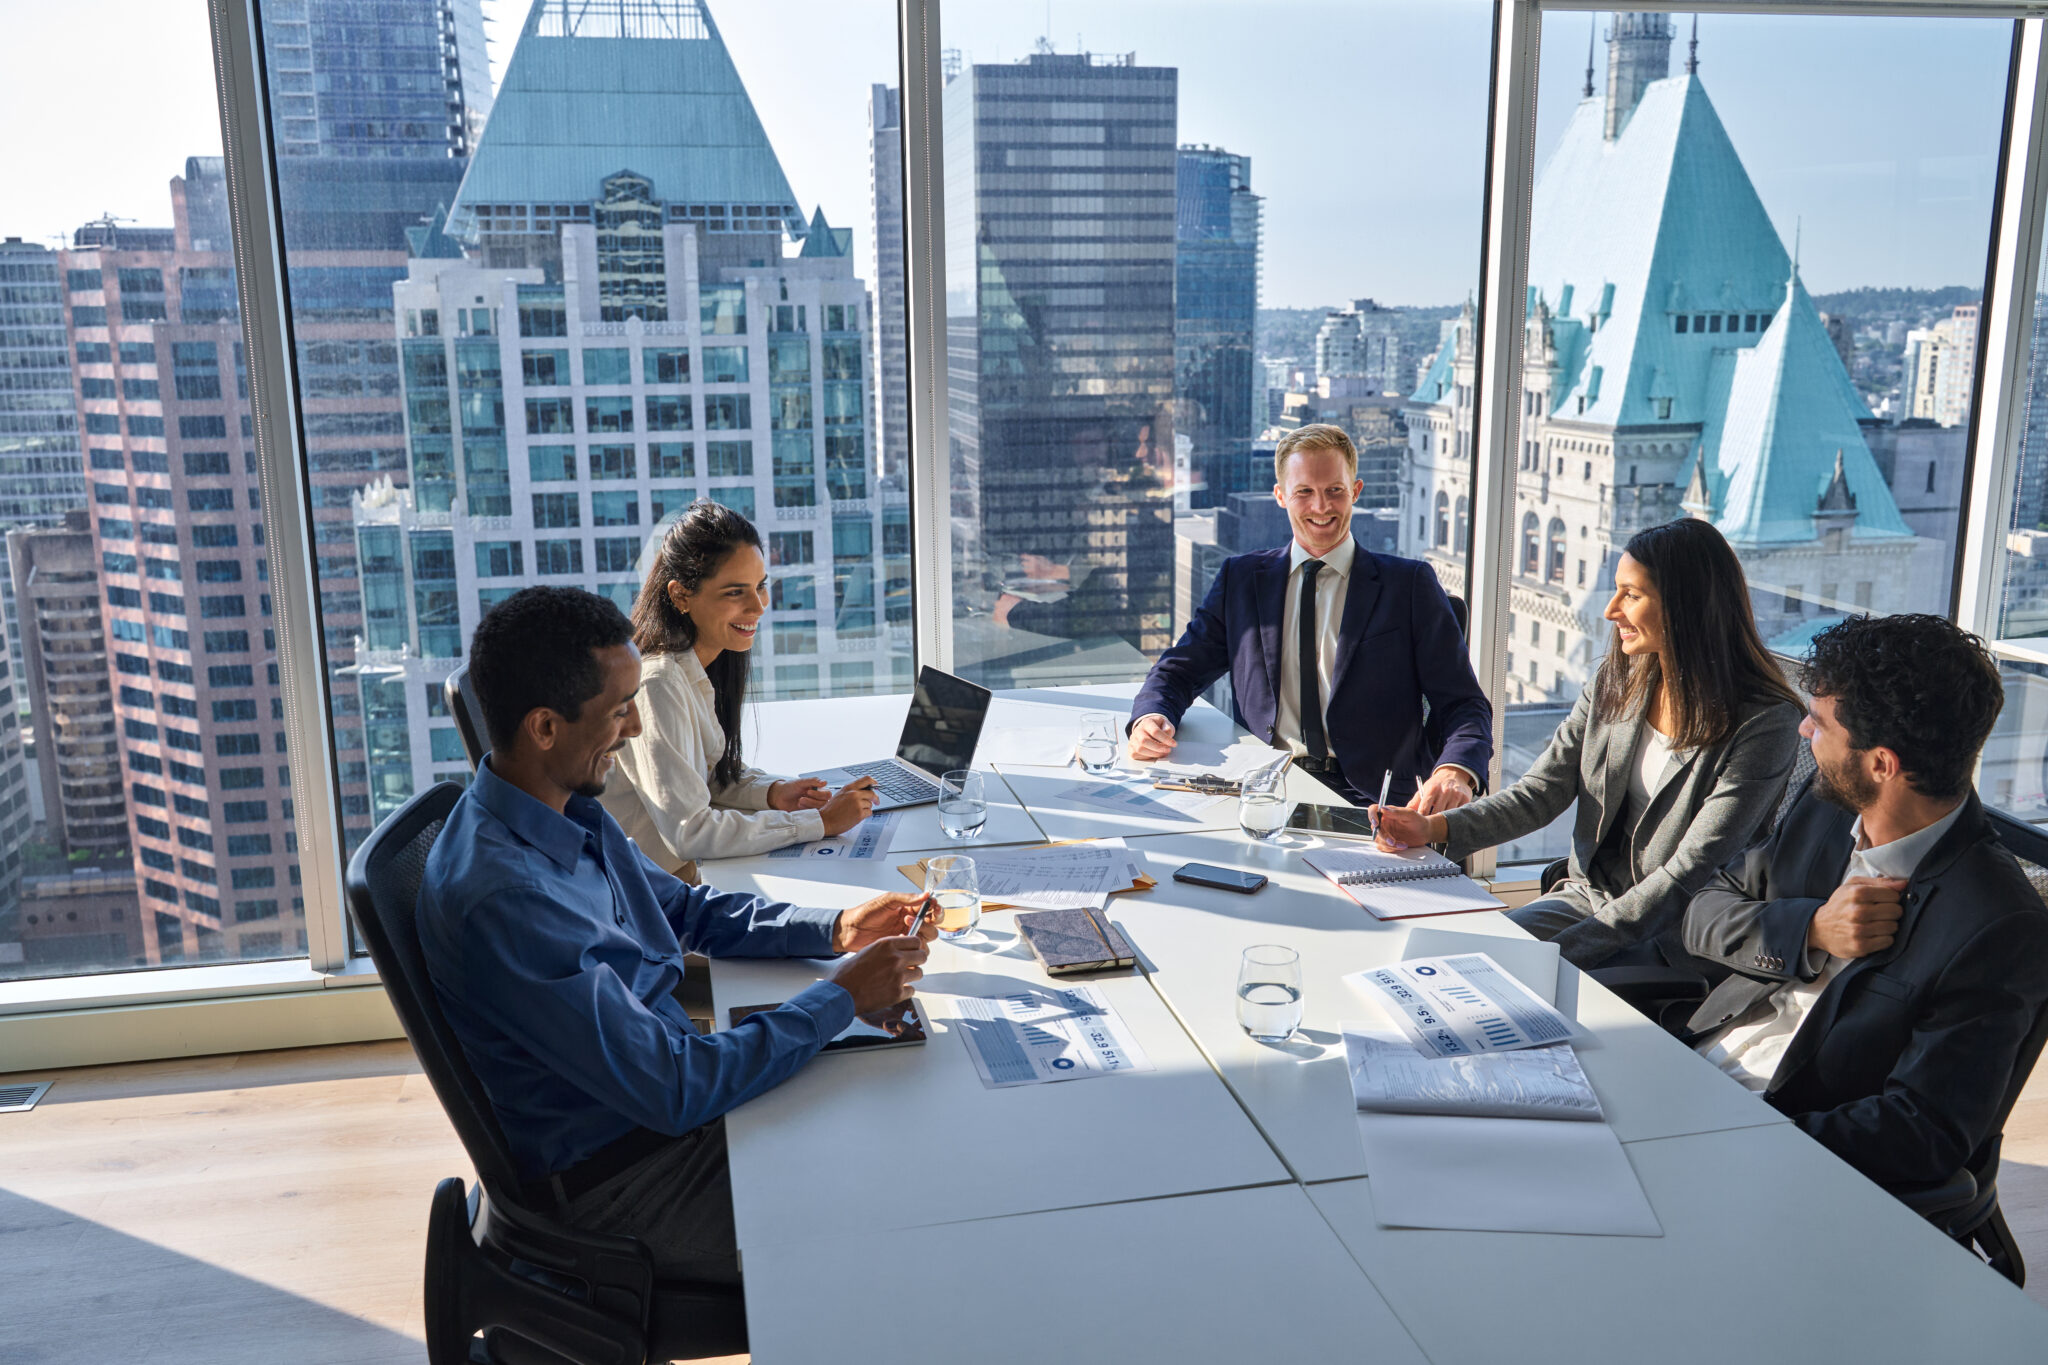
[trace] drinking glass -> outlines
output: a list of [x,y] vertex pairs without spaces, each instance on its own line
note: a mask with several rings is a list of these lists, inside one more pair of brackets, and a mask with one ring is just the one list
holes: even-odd
[[1115,770],[1119,750],[1118,717],[1109,712],[1089,712],[1082,715],[1078,743],[1078,754],[1084,770],[1093,775],[1103,775]]
[[981,773],[965,770],[956,770],[943,774],[938,809],[942,830],[948,838],[958,841],[972,840],[982,834],[987,818],[984,778]]
[[1303,1015],[1299,954],[1295,950],[1279,945],[1257,945],[1244,950],[1238,981],[1238,1015],[1242,1028],[1256,1041],[1276,1043],[1288,1040],[1299,1026]]
[[1239,821],[1243,833],[1256,840],[1269,841],[1278,837],[1285,828],[1290,807],[1286,794],[1285,765],[1275,764],[1246,773],[1240,780]]
[[972,858],[960,855],[943,855],[927,860],[924,890],[934,900],[939,912],[938,925],[940,937],[950,941],[963,939],[976,932],[981,914],[981,899],[975,862]]

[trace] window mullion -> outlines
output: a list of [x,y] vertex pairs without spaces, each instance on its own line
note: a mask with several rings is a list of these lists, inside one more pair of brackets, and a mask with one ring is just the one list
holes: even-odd
[[910,512],[912,533],[916,663],[950,671],[953,666],[953,592],[950,501],[950,450],[945,336],[944,196],[940,115],[940,0],[899,0],[901,111],[910,438]]
[[210,0],[209,9],[219,95],[228,197],[272,595],[280,677],[310,966],[326,972],[345,966],[350,956],[340,883],[341,825],[328,723],[330,711],[319,632],[310,505],[305,485],[282,236],[255,0]]

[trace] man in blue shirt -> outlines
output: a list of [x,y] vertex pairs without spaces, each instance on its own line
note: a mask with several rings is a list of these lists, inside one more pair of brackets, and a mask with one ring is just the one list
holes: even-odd
[[[469,671],[493,746],[431,850],[417,908],[423,951],[441,1004],[489,1098],[527,1183],[524,1196],[578,1226],[642,1238],[663,1275],[715,1282],[739,1282],[722,1114],[785,1080],[861,1013],[887,1008],[909,996],[937,927],[908,936],[919,895],[889,892],[845,911],[803,908],[681,882],[640,853],[596,800],[623,744],[641,730],[635,703],[641,667],[630,624],[611,601],[577,589],[532,588],[519,592],[486,614],[471,640]],[[700,1036],[675,998],[686,949],[714,956],[820,956],[855,952],[835,975],[726,1031]]]

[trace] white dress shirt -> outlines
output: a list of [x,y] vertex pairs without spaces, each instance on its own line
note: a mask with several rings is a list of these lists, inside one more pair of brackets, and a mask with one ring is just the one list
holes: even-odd
[[619,752],[617,765],[600,802],[647,855],[670,870],[689,860],[749,855],[825,837],[822,816],[816,809],[788,812],[767,809],[768,791],[777,778],[753,768],[745,769],[736,783],[713,788],[711,770],[724,750],[725,735],[715,713],[713,686],[692,649],[649,656],[644,663],[638,705],[642,731]]
[[[1732,1024],[1694,1046],[1703,1056],[1754,1092],[1767,1089],[1785,1054],[1810,1010],[1851,959],[1838,958],[1809,948],[1807,966],[1819,972],[1812,981],[1794,981],[1784,984],[1768,998],[1768,1012],[1753,1022]],[[1957,820],[1963,807],[1959,804],[1945,816],[1922,829],[1884,845],[1867,848],[1860,815],[1853,826],[1855,848],[1845,870],[1844,881],[1853,876],[1909,880],[1925,856]]]
[[[1318,690],[1324,715],[1325,753],[1330,754],[1328,708],[1333,689],[1339,633],[1356,551],[1356,541],[1347,536],[1321,560],[1325,567],[1317,575],[1315,596]],[[1283,617],[1280,644],[1280,680],[1276,721],[1276,744],[1299,756],[1306,754],[1300,717],[1299,600],[1304,564],[1313,557],[1296,541],[1290,543],[1290,569],[1283,598]],[[1365,788],[1355,775],[1347,774],[1361,790]]]

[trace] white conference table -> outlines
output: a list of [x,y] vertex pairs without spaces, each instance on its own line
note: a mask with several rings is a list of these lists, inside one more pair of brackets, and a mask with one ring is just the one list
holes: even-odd
[[[1824,1359],[2048,1358],[2048,1316],[2018,1291],[1597,984],[1563,965],[1557,1003],[1583,1026],[1579,1055],[1666,1231],[1659,1239],[1393,1230],[1376,1225],[1336,1025],[1371,1014],[1339,977],[1401,957],[1413,921],[1381,924],[1300,860],[1301,847],[1256,843],[1234,830],[1161,821],[1143,829],[1054,795],[1083,774],[995,762],[1024,811],[1047,839],[1122,834],[1160,886],[1110,900],[1140,955],[1144,976],[1094,977],[1137,1031],[1160,1072],[986,1092],[948,1026],[954,997],[1047,984],[998,911],[985,914],[983,944],[937,946],[921,994],[940,1031],[929,1046],[820,1060],[728,1118],[736,1218],[747,1269],[754,1358],[764,1365],[824,1358],[1095,1361],[1410,1360],[1430,1361]],[[769,771],[797,771],[878,756],[908,708],[901,697],[759,705],[749,751]],[[812,903],[850,904],[877,889],[912,889],[895,867],[936,846],[969,853],[991,842],[926,844],[907,820],[884,861],[739,859],[705,864],[706,881]],[[1254,1044],[1235,1024],[1235,974],[1243,947],[1279,941],[1303,952],[1305,1028],[1285,1046]],[[712,965],[718,1009],[785,998],[825,964],[721,960]],[[892,1232],[936,1278],[912,1308],[844,1267],[873,1257],[876,1231]],[[1045,724],[1047,707],[1128,711],[1127,685],[999,695],[1004,723]],[[1171,881],[1172,870],[1188,860],[1264,871],[1272,883],[1249,897]],[[1425,920],[1427,927],[1498,937],[1505,959],[1528,937],[1501,914],[1482,913]],[[1317,782],[1294,773],[1295,799],[1334,800]],[[1230,734],[1228,719],[1198,706],[1189,723]],[[1349,1251],[1349,1269],[1328,1257],[1327,1230]],[[1289,1192],[1301,1192],[1321,1217],[1307,1223]],[[917,1152],[930,1174],[906,1181]]]

